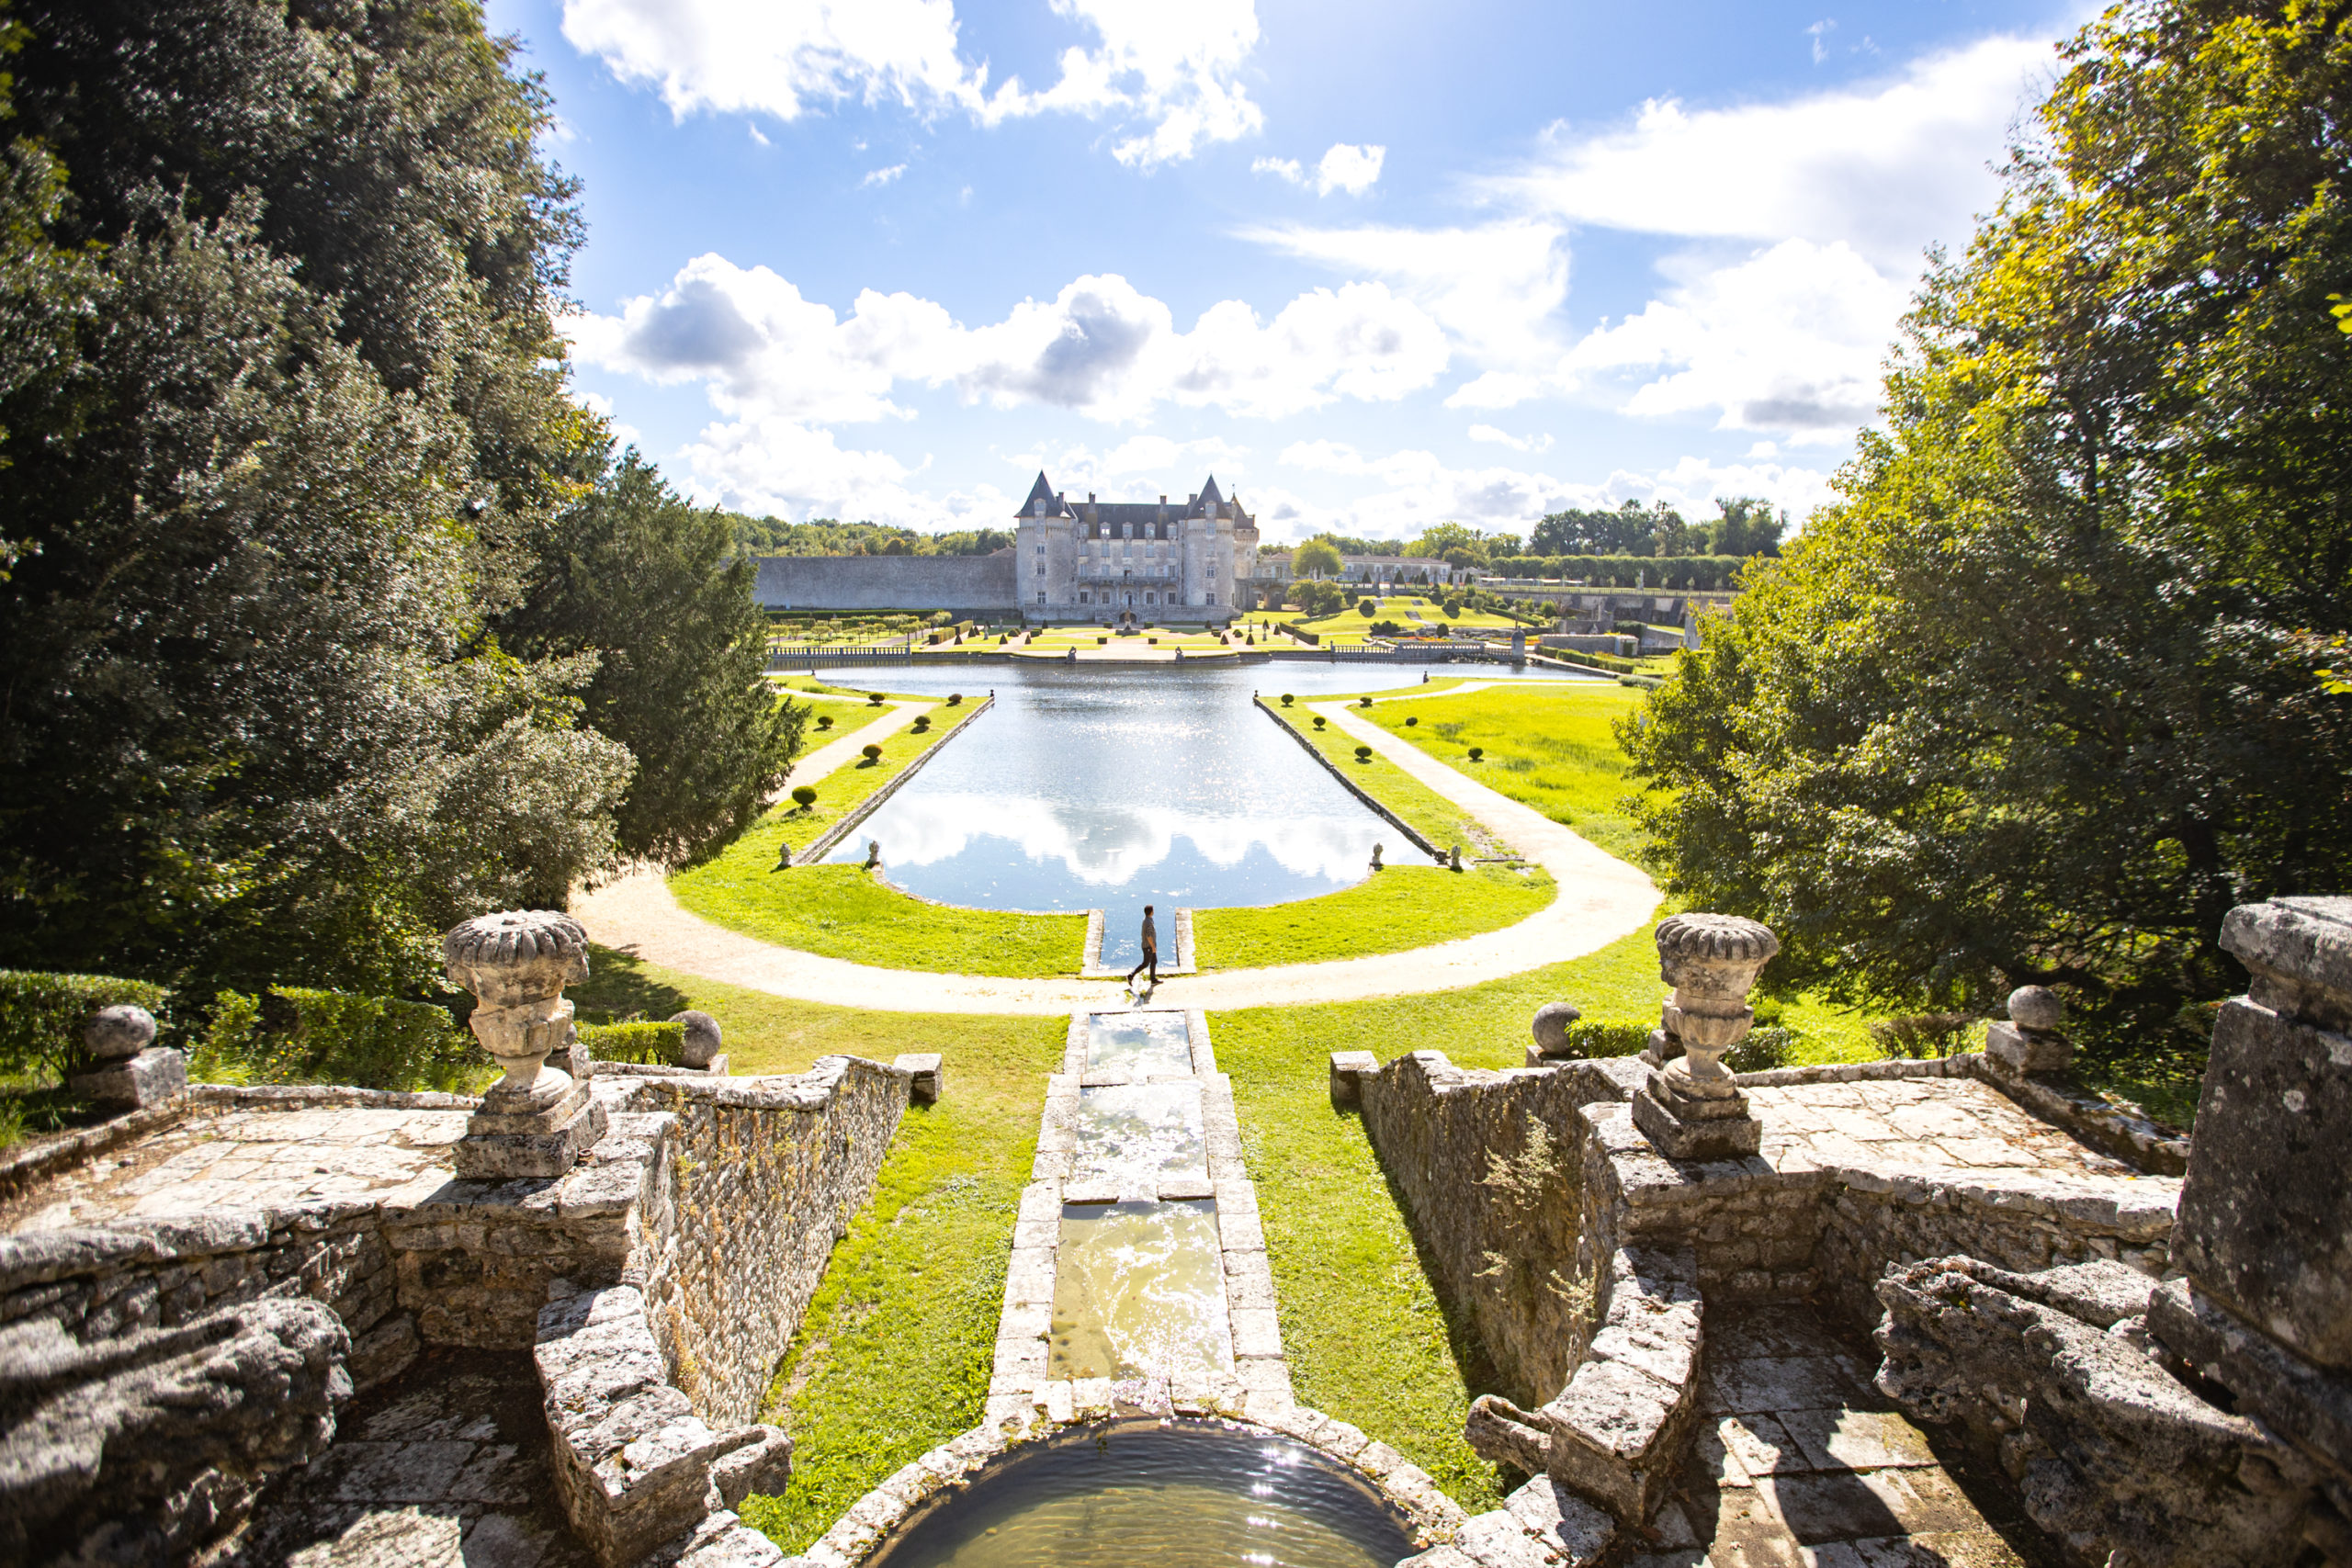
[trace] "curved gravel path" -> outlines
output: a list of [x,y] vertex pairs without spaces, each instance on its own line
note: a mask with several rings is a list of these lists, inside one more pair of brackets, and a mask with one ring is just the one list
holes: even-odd
[[[1646,875],[1533,810],[1477,783],[1385,731],[1351,717],[1344,703],[1306,705],[1434,791],[1471,811],[1505,841],[1554,875],[1560,891],[1553,905],[1512,927],[1421,949],[1351,960],[1215,972],[1165,980],[1150,998],[1153,1007],[1225,1009],[1333,1002],[1454,988],[1582,956],[1646,924],[1661,897]],[[1120,1004],[1125,993],[1116,982],[977,976],[879,968],[775,946],[710,923],[679,907],[659,870],[646,870],[575,897],[572,910],[594,941],[661,965],[751,989],[837,1006],[929,1012],[1048,1014]],[[872,730],[902,718],[897,713],[825,749],[852,756]]]

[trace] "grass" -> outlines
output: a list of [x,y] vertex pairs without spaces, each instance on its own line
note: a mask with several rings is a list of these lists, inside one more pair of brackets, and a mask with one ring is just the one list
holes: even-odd
[[883,742],[879,762],[852,761],[818,783],[819,798],[810,810],[776,807],[716,859],[672,876],[670,885],[684,908],[719,925],[782,946],[888,967],[1011,976],[1076,974],[1080,966],[1086,917],[1075,914],[1033,915],[949,908],[911,898],[854,864],[797,865],[787,871],[775,871],[780,845],[790,841],[799,853],[932,747],[941,743],[972,716],[978,704],[933,707],[933,729],[921,737],[903,728]]
[[[1650,839],[1624,808],[1625,798],[1641,786],[1626,773],[1625,758],[1611,728],[1616,720],[1640,705],[1643,694],[1629,688],[1597,683],[1486,689],[1467,694],[1378,701],[1360,716],[1481,783],[1577,831],[1610,853],[1638,862]],[[1484,750],[1482,761],[1471,762],[1466,752],[1474,744]]]
[[1344,776],[1361,786],[1438,847],[1492,845],[1492,835],[1463,808],[1436,793],[1377,753],[1364,762],[1354,756],[1355,740],[1334,725],[1317,731],[1304,702],[1354,701],[1351,699],[1311,698],[1285,709],[1281,706],[1278,695],[1267,695],[1267,709],[1337,766]]
[[[1229,908],[1196,911],[1193,920],[1196,958],[1204,970],[1327,961],[1405,951],[1508,927],[1550,905],[1557,891],[1551,876],[1539,869],[1518,870],[1492,865],[1467,867],[1459,874],[1422,863],[1395,864],[1356,886],[1312,899],[1260,908]],[[1388,847],[1396,859],[1419,863],[1419,852],[1402,844]]]

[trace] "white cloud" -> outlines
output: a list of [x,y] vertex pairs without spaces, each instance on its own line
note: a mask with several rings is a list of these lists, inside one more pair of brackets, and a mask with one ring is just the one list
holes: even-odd
[[1228,493],[1249,474],[1248,449],[1215,436],[1184,441],[1141,434],[1101,452],[1083,443],[1034,448],[1002,457],[1021,477],[1023,490],[1035,472],[1046,471],[1059,490],[1075,493],[1095,489],[1109,498],[1137,499],[1158,493],[1182,495],[1195,492],[1204,477],[1214,472]]
[[1825,62],[1827,57],[1826,35],[1835,29],[1838,25],[1834,18],[1825,18],[1809,25],[1804,30],[1811,39],[1811,56],[1814,63],[1818,64]]
[[1389,401],[1435,382],[1449,360],[1442,332],[1423,311],[1374,281],[1299,294],[1267,321],[1238,299],[1212,305],[1188,331],[1178,331],[1169,308],[1114,274],[1077,278],[1051,300],[1022,300],[999,322],[967,329],[936,303],[903,293],[861,292],[846,320],[766,267],[742,268],[714,254],[689,262],[661,294],[628,300],[618,316],[583,315],[566,321],[580,362],[636,374],[661,384],[706,380],[714,406],[728,416],[832,423],[908,415],[890,397],[900,380],[955,389],[965,400],[1006,408],[1042,402],[1112,422],[1143,419],[1160,401],[1252,417],[1280,417],[1347,398]]
[[1260,517],[1275,520],[1283,538],[1303,538],[1321,529],[1380,537],[1408,537],[1434,522],[1450,520],[1525,535],[1544,513],[1573,507],[1613,507],[1627,500],[1665,502],[1696,521],[1714,516],[1714,497],[1760,494],[1800,519],[1829,496],[1828,475],[1819,470],[1754,462],[1721,465],[1692,456],[1657,470],[1618,469],[1598,483],[1572,483],[1549,474],[1504,468],[1453,468],[1427,451],[1405,450],[1372,457],[1341,442],[1296,442],[1279,456],[1283,464],[1306,472],[1375,479],[1381,488],[1353,500],[1335,503],[1312,502],[1274,484],[1259,487]]
[[1577,136],[1555,126],[1548,150],[1520,171],[1481,182],[1480,191],[1521,211],[1627,231],[1690,237],[1844,242],[1874,262],[1911,273],[1928,243],[1964,242],[1975,213],[1991,206],[1998,186],[1993,171],[2025,97],[2052,73],[2052,46],[2045,40],[2001,36],[1921,59],[1891,81],[1778,102],[1693,110],[1672,99],[1648,100],[1629,127]]
[[1381,226],[1332,229],[1289,226],[1246,231],[1243,237],[1347,273],[1386,278],[1435,319],[1479,362],[1489,365],[1529,365],[1555,357],[1561,347],[1551,321],[1566,296],[1569,266],[1561,226],[1555,222],[1513,220],[1466,229],[1418,229]]
[[1883,357],[1906,302],[1907,288],[1883,275],[1847,246],[1790,240],[1712,271],[1687,260],[1677,267],[1689,276],[1637,314],[1587,334],[1559,364],[1565,388],[1632,389],[1618,407],[1637,417],[1714,412],[1719,428],[1777,431],[1798,442],[1841,442],[1875,415]]
[[1545,394],[1547,389],[1545,379],[1538,376],[1505,371],[1487,371],[1460,387],[1443,401],[1447,408],[1506,409]]
[[1060,55],[1058,80],[1036,93],[1010,77],[990,89],[989,66],[962,57],[953,0],[563,0],[563,35],[582,52],[598,57],[624,82],[654,85],[676,116],[698,111],[769,113],[787,121],[839,100],[896,101],[919,114],[957,109],[986,124],[1057,110],[1116,120],[1129,130],[1112,148],[1120,162],[1143,167],[1188,157],[1203,143],[1234,140],[1260,130],[1263,115],[1236,78],[1260,37],[1253,0],[1195,0],[1180,7],[1145,0],[1054,0],[1054,12],[1091,36],[1091,47],[1073,45]]
[[1501,445],[1521,452],[1535,453],[1549,449],[1554,444],[1554,437],[1547,433],[1526,436],[1515,436],[1493,425],[1481,423],[1470,426],[1467,433],[1471,440],[1490,444]]
[[962,527],[1001,526],[1017,507],[1016,499],[989,484],[933,495],[916,487],[930,468],[930,458],[911,468],[888,453],[842,447],[831,431],[815,430],[790,419],[769,417],[712,424],[677,454],[689,476],[682,487],[698,502],[797,520],[823,516],[940,531]]
[[899,178],[906,172],[908,164],[901,163],[874,170],[865,175],[860,182],[861,186],[871,187],[885,186]]
[[1328,150],[1310,175],[1297,160],[1260,157],[1252,162],[1253,173],[1272,174],[1296,186],[1312,186],[1319,195],[1328,195],[1336,188],[1358,196],[1378,181],[1385,160],[1385,146],[1337,143]]

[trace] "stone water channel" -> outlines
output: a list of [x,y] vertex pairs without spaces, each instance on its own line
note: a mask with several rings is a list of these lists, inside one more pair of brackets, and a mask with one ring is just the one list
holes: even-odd
[[1255,1193],[1244,1164],[1229,1078],[1218,1071],[1204,1013],[1148,1008],[1073,1015],[1060,1073],[1049,1076],[1033,1171],[1018,1209],[984,1425],[905,1469],[854,1508],[806,1554],[811,1568],[865,1562],[880,1568],[1006,1568],[1046,1562],[1083,1568],[1155,1558],[1167,1568],[1236,1562],[1308,1568],[1385,1568],[1461,1524],[1462,1515],[1425,1474],[1358,1430],[1295,1405]]

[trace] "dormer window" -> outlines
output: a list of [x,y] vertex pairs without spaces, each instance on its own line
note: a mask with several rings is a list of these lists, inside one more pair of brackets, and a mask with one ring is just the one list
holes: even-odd
[[1134,536],[1134,525],[1132,524],[1123,525],[1123,537],[1132,539]]

